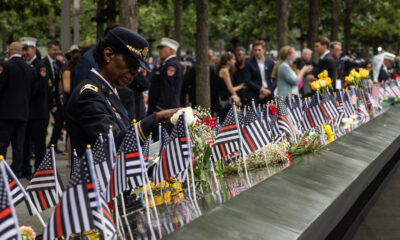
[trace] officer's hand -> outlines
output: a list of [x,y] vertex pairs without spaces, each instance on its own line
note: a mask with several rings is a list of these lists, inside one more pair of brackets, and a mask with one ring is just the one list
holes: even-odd
[[174,113],[178,111],[181,108],[173,108],[175,109],[170,109],[161,111],[156,113],[156,118],[158,123],[166,122],[170,122],[170,120]]

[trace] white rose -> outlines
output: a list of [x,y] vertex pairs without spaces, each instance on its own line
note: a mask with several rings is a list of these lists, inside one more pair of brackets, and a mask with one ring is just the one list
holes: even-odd
[[187,107],[179,110],[172,116],[170,120],[172,124],[176,124],[178,120],[180,115],[184,112],[185,112],[185,116],[187,125],[189,126],[193,126],[195,123],[197,119],[194,115],[191,107]]

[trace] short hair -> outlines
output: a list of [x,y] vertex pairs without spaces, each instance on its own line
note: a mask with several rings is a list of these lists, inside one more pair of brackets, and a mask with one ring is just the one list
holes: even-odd
[[337,41],[334,41],[330,43],[330,48],[331,50],[335,48],[336,45],[341,46],[343,45],[341,43]]
[[245,53],[246,53],[246,51],[244,47],[239,46],[239,47],[236,48],[235,51],[241,51]]
[[325,45],[328,49],[329,47],[330,42],[329,39],[327,37],[320,37],[315,41],[321,44],[321,45]]
[[53,46],[59,46],[59,43],[55,40],[51,40],[49,43],[48,41],[47,48],[51,48]]
[[265,49],[266,46],[264,45],[266,45],[264,40],[255,40],[252,45],[252,49],[253,49],[257,46],[260,46]]
[[304,48],[302,51],[302,56],[304,56],[306,54],[312,54],[312,50],[308,48]]

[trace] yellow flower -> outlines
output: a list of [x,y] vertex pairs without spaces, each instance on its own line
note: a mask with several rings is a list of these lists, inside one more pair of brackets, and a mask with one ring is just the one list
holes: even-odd
[[345,79],[346,83],[351,84],[352,83],[354,79],[353,76],[349,76],[351,75],[345,77]]
[[333,83],[332,82],[331,78],[327,77],[328,78],[325,78],[326,85],[329,86]]
[[325,81],[326,80],[321,79],[319,80],[318,81],[321,88],[325,88],[327,85]]
[[318,78],[321,79],[328,77],[328,71],[327,70],[323,70],[319,75],[318,73]]
[[311,83],[311,88],[315,91],[319,90],[320,88],[319,82],[317,81],[315,81]]

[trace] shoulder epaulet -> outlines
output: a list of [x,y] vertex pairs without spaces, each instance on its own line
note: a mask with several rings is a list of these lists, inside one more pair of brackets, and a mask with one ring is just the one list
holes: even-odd
[[95,86],[91,84],[87,84],[83,86],[80,91],[80,94],[82,94],[82,92],[83,92],[87,89],[91,90],[95,92],[98,92],[98,87]]

